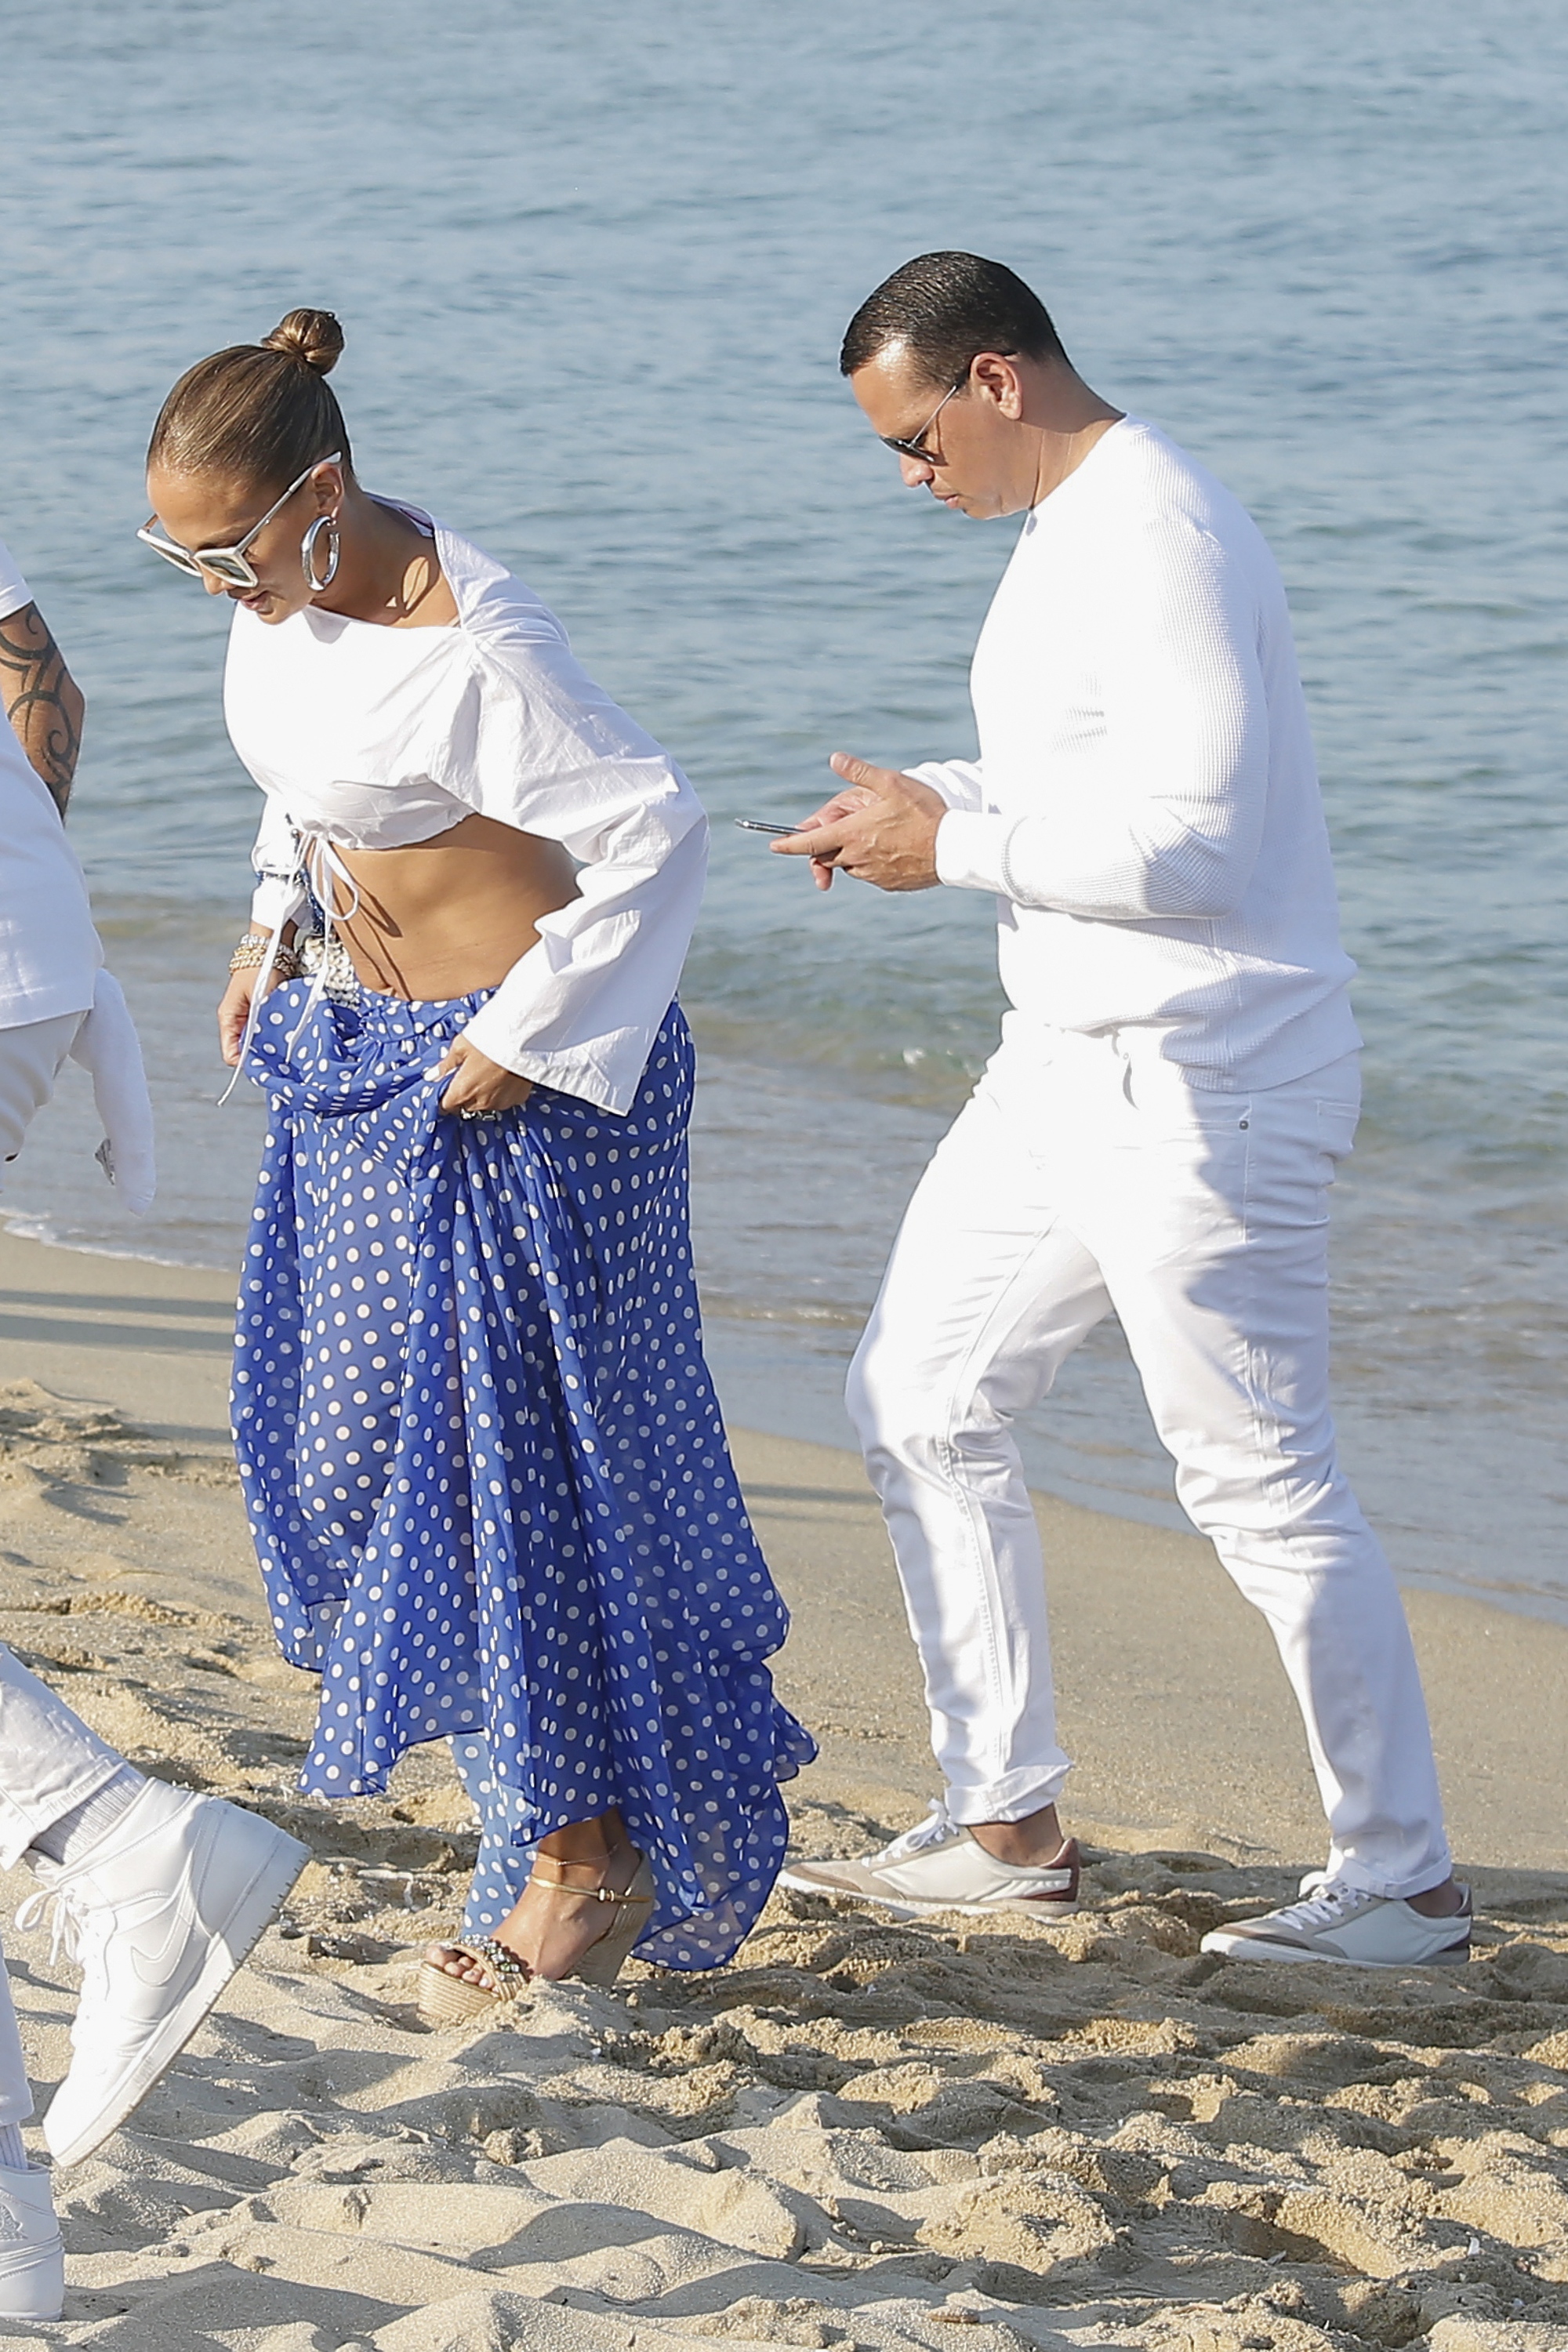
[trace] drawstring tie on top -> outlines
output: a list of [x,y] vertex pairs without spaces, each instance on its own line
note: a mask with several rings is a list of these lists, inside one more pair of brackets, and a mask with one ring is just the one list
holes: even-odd
[[[324,943],[299,1022],[288,1038],[287,1051],[290,1053],[326,995],[333,949],[346,957],[347,950],[337,929],[339,923],[352,923],[360,912],[362,901],[357,881],[331,841],[321,833],[302,833],[300,871],[322,917]],[[226,1105],[244,1070],[281,944],[281,922],[275,928],[253,990],[234,1073],[217,1103]],[[347,892],[348,905],[340,911],[336,903],[339,882]]]

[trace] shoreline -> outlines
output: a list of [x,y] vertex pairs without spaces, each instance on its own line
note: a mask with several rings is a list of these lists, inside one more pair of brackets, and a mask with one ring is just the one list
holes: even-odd
[[[1560,1508],[1560,1414],[1552,1414],[1553,1284],[1547,1280],[1534,1334],[1493,1318],[1492,1296],[1516,1300],[1517,1275],[1500,1246],[1409,1249],[1414,1210],[1373,1123],[1334,1208],[1335,1408],[1346,1468],[1405,1589],[1451,1592],[1552,1624],[1568,1625]],[[842,1375],[909,1197],[946,1122],[935,1103],[852,1087],[846,1071],[737,1053],[739,1033],[699,1004],[694,1012],[702,1070],[692,1125],[692,1220],[710,1352],[731,1421],[842,1448],[853,1444],[842,1411]],[[40,1246],[221,1270],[237,1260],[247,1227],[265,1108],[248,1087],[217,1112],[218,1075],[191,995],[206,985],[195,940],[158,934],[159,959],[133,923],[114,943],[114,960],[131,988],[157,1087],[167,1183],[149,1219],[134,1226],[114,1206],[91,1157],[100,1136],[84,1073],[67,1071],[12,1181],[5,1210]],[[1070,1357],[1047,1402],[1020,1418],[1017,1436],[1030,1486],[1120,1519],[1185,1532],[1171,1472],[1119,1327],[1110,1318]],[[1449,1297],[1460,1266],[1467,1297]]]
[[[842,1412],[841,1392],[847,1355],[832,1353],[831,1334],[859,1329],[863,1317],[830,1309],[782,1316],[732,1298],[704,1280],[706,1349],[731,1426],[820,1447],[858,1463]],[[0,1336],[15,1263],[18,1280],[47,1295],[61,1289],[74,1297],[145,1293],[165,1300],[179,1297],[187,1280],[195,1297],[232,1307],[237,1276],[223,1268],[159,1257],[106,1241],[65,1240],[20,1229],[41,1222],[37,1212],[0,1206]],[[1196,1540],[1173,1493],[1089,1482],[1095,1445],[1080,1460],[1069,1446],[1042,1440],[1040,1428],[1025,1424],[1018,1431],[1031,1490],[1042,1504],[1058,1504],[1129,1529]],[[1394,1571],[1406,1606],[1418,1594],[1467,1602],[1483,1611],[1568,1633],[1568,1593],[1533,1585],[1479,1584],[1441,1570],[1396,1565]],[[213,1420],[214,1433],[226,1440],[226,1404],[221,1381]],[[47,1349],[57,1340],[55,1308],[36,1334]],[[123,1270],[95,1281],[83,1270],[88,1265]],[[91,1368],[87,1360],[50,1357],[57,1361]],[[150,1270],[144,1282],[130,1277],[133,1266]],[[1127,1400],[1135,1413],[1142,1405],[1135,1393]],[[60,1271],[51,1283],[44,1260]],[[36,1267],[26,1252],[42,1254]],[[220,1342],[226,1362],[227,1330]]]

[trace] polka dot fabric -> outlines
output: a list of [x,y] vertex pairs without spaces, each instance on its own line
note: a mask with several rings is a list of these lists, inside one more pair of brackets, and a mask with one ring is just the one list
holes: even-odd
[[449,1744],[460,1780],[480,1816],[481,1837],[461,1923],[461,1933],[465,1940],[496,1934],[517,1903],[531,1868],[533,1847],[513,1843],[519,1828],[517,1794],[498,1785],[490,1771],[487,1742],[481,1734],[457,1736]]
[[788,1617],[749,1526],[704,1360],[688,1227],[686,1139],[694,1063],[683,1015],[669,1008],[631,1110],[621,1118],[542,1087],[519,1110],[472,1122],[440,1113],[433,1069],[486,996],[416,1004],[369,992],[304,1015],[307,989],[296,982],[268,998],[247,1065],[268,1090],[271,1117],[242,1281],[235,1376],[235,1429],[244,1489],[275,1627],[285,1656],[322,1675],[321,1704],[301,1787],[331,1797],[379,1791],[406,1746],[442,1736],[481,1738],[495,1817],[521,1851],[552,1830],[617,1805],[655,1873],[659,1897],[639,1955],[674,1968],[709,1968],[729,1958],[760,1912],[783,1858],[788,1824],[779,1788],[816,1749],[775,1697],[765,1662],[784,1638]]

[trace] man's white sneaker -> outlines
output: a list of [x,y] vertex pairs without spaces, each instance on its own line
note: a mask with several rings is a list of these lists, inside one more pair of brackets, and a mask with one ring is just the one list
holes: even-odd
[[280,1906],[309,1857],[309,1850],[269,1822],[237,1807],[151,1780],[95,1847],[68,1866],[41,1859],[34,1865],[40,1887],[18,1910],[17,1925],[26,1927],[45,1902],[53,1902],[55,1940],[84,1969],[70,2064],[44,2119],[44,2138],[59,2164],[79,2162],[118,2126],[178,2054]]
[[1068,1840],[1052,1863],[1042,1866],[1008,1864],[989,1855],[964,1826],[952,1822],[941,1801],[933,1803],[926,1820],[878,1853],[860,1860],[787,1863],[778,1877],[781,1885],[816,1895],[852,1896],[907,1917],[952,1911],[972,1916],[1009,1910],[1038,1919],[1068,1917],[1077,1907],[1080,1858],[1076,1842]]
[[64,2287],[64,2251],[55,2214],[50,2179],[47,2173],[0,2167],[0,2324],[20,2321],[54,2321],[62,2316]]
[[1458,1914],[1430,1918],[1404,1900],[1381,1897],[1318,1873],[1301,1881],[1301,1900],[1265,1915],[1213,1930],[1202,1938],[1201,1951],[1232,1958],[1388,1969],[1465,1964],[1469,1959],[1472,1920],[1469,1889],[1462,1886],[1463,1907]]

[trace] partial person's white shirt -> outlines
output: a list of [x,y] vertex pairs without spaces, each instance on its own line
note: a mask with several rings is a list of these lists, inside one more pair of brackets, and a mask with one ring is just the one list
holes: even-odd
[[[93,924],[85,878],[51,793],[30,765],[11,726],[0,717],[0,1030],[89,1010],[103,953]],[[4,543],[0,541],[0,625],[33,601],[26,582]]]
[[979,638],[970,677],[981,757],[912,768],[950,803],[936,838],[942,881],[998,895],[1000,977],[1017,1013],[1043,1028],[1122,1035],[1128,1049],[1176,1062],[1197,1087],[1238,1090],[1286,1083],[1335,1061],[1360,1045],[1346,991],[1355,967],[1342,947],[1328,836],[1283,583],[1258,527],[1226,488],[1153,425],[1129,416],[1108,430],[1074,473],[1029,513]]
[[[141,1215],[151,1205],[155,1191],[153,1122],[139,1041],[121,986],[104,968],[101,946],[93,923],[86,881],[54,800],[30,765],[10,724],[0,718],[0,1033],[72,1014],[84,1014],[69,1055],[89,1070],[105,1139],[96,1156],[126,1208]],[[34,600],[9,551],[0,541],[0,625]]]
[[258,877],[252,919],[269,930],[301,915],[312,844],[375,850],[433,840],[476,812],[563,845],[579,865],[577,898],[538,920],[539,936],[463,1033],[491,1059],[524,1076],[618,1112],[628,1110],[679,980],[705,882],[707,824],[700,801],[674,762],[587,676],[574,657],[561,624],[522,583],[479,549],[410,507],[402,509],[430,530],[459,614],[455,627],[397,630],[310,608],[270,628],[237,604],[226,674],[225,711],[237,752],[268,798],[253,858]]

